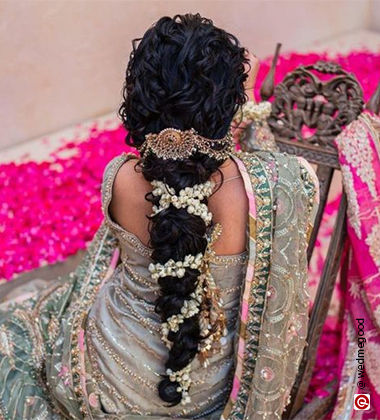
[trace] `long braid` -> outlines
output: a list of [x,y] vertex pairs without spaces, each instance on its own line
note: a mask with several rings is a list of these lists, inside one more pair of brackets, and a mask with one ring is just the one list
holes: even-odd
[[[164,264],[169,260],[182,261],[188,255],[204,254],[207,245],[206,232],[207,227],[205,222],[201,217],[190,214],[186,209],[170,207],[151,217],[150,238],[150,243],[153,249],[152,260],[157,263]],[[164,161],[151,155],[143,160],[142,171],[145,178],[149,181],[158,180],[164,182],[178,194],[182,189],[206,182],[222,163],[203,155],[199,155],[185,161]],[[200,273],[199,269],[186,268],[184,276],[180,278],[171,276],[159,277],[158,282],[162,293],[156,302],[156,311],[160,314],[162,322],[166,322],[171,316],[180,314],[185,301],[190,299],[195,290]],[[199,312],[191,317],[186,319],[180,324],[177,332],[170,331],[167,338],[171,344],[168,358],[164,367],[174,372],[179,371],[186,367],[194,358],[198,352],[198,346],[201,339],[200,333]],[[167,375],[159,384],[159,395],[163,400],[172,404],[178,404],[182,398],[182,392],[177,390],[181,384],[170,380]],[[146,199],[158,207],[160,197],[149,193]],[[207,204],[207,198],[204,198],[203,203]]]

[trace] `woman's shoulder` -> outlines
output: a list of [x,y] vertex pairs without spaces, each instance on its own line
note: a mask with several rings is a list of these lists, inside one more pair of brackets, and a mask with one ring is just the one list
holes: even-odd
[[105,182],[115,177],[118,171],[124,163],[132,159],[138,159],[137,155],[131,152],[122,152],[122,153],[116,156],[109,161],[105,167],[103,174],[102,186],[104,186]]
[[123,164],[133,159],[138,159],[138,157],[133,153],[124,152],[116,156],[108,162],[103,172],[103,176],[101,186],[101,191],[102,203],[103,209],[108,205],[111,200],[114,183],[118,173],[121,169],[124,166],[123,171],[124,173],[126,165]]
[[141,227],[145,227],[147,221],[145,216],[151,212],[151,204],[145,199],[145,195],[151,190],[151,185],[144,177],[141,170],[136,165],[140,160],[134,153],[124,153],[111,160],[105,169],[103,178],[102,189],[102,208],[105,219],[109,226],[134,234],[144,243],[146,239],[145,230]]

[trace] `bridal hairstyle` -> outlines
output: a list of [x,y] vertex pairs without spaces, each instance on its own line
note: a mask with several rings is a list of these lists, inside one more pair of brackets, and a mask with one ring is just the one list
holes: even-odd
[[[133,50],[127,67],[122,102],[118,113],[128,133],[125,140],[128,145],[140,148],[147,133],[157,133],[169,127],[185,130],[193,128],[204,137],[215,139],[222,138],[227,134],[234,114],[248,99],[244,91],[244,82],[247,77],[244,66],[248,61],[245,48],[241,47],[237,38],[231,34],[214,26],[212,20],[201,17],[198,13],[163,17],[147,30],[143,37],[132,40]],[[207,244],[207,226],[201,217],[188,213],[185,208],[176,209],[173,205],[149,218],[150,244],[153,250],[152,258],[155,263],[163,264],[169,260],[182,261],[186,255],[204,254]],[[160,180],[174,188],[177,194],[182,189],[206,182],[223,162],[197,152],[185,160],[161,159],[151,153],[143,157],[137,165],[147,181]],[[199,271],[188,267],[183,278],[168,276],[159,278],[160,295],[156,302],[156,311],[164,322],[171,316],[180,313],[184,302],[195,289]],[[188,365],[198,353],[200,338],[199,313],[181,323],[177,332],[170,331],[168,337],[172,345],[164,368],[178,371]],[[173,406],[181,402],[181,392],[177,391],[179,384],[171,381],[166,374],[158,385],[159,398]],[[148,192],[145,199],[158,206],[160,198]],[[207,197],[202,202],[207,204]]]

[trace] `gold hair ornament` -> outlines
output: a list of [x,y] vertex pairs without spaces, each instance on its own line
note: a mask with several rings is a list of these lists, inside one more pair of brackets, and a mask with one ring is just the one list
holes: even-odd
[[158,133],[150,133],[145,136],[146,140],[142,145],[140,149],[141,156],[149,152],[164,160],[168,159],[177,160],[186,159],[197,152],[207,155],[218,160],[224,160],[228,158],[234,147],[230,129],[225,137],[218,139],[211,139],[204,137],[197,133],[195,129],[183,130],[172,128],[166,128]]

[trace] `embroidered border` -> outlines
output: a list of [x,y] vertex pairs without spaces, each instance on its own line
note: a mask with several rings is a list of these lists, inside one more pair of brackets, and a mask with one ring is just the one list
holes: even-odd
[[[256,364],[256,358],[258,351],[260,327],[264,310],[267,285],[269,275],[272,235],[272,197],[268,177],[262,161],[258,156],[246,153],[235,155],[241,160],[248,171],[249,179],[243,174],[244,183],[251,183],[254,188],[255,193],[254,197],[256,209],[256,220],[254,213],[254,206],[250,204],[250,240],[256,242],[256,247],[253,251],[254,243],[250,247],[250,258],[247,271],[246,286],[250,288],[248,302],[248,318],[246,324],[242,319],[242,314],[240,314],[241,321],[239,335],[239,340],[245,341],[244,355],[243,360],[237,360],[236,366],[240,366],[243,373],[240,379],[235,374],[234,387],[238,387],[237,394],[233,397],[234,389],[231,395],[221,418],[232,420],[243,420],[246,411],[250,388]],[[246,342],[246,336],[250,337]],[[245,185],[248,191],[249,186]]]
[[87,415],[90,409],[89,404],[86,387],[86,375],[84,363],[85,342],[84,337],[84,332],[86,328],[87,315],[96,296],[101,286],[111,275],[115,267],[116,260],[115,255],[118,255],[118,249],[116,245],[114,237],[110,238],[110,234],[109,227],[105,226],[98,231],[98,236],[94,243],[96,251],[92,258],[88,263],[89,269],[86,274],[80,289],[79,296],[73,309],[71,321],[72,326],[71,333],[71,366],[73,389],[79,404],[79,410],[84,417]]

